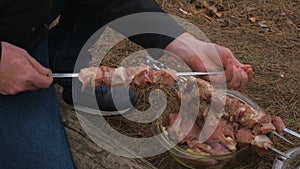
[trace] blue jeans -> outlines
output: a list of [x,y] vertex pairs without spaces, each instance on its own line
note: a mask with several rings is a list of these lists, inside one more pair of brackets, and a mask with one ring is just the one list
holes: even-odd
[[[49,89],[41,89],[34,91],[28,91],[12,96],[8,96],[0,95],[0,168],[3,169],[73,169],[74,167],[73,161],[63,125],[61,119],[56,98],[56,95],[53,84]],[[47,41],[45,40],[29,53],[45,66],[48,66],[47,47]]]

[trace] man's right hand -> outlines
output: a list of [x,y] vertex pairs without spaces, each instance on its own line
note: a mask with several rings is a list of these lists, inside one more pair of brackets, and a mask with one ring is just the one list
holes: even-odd
[[0,94],[5,95],[14,95],[24,91],[35,90],[41,88],[48,88],[52,82],[53,78],[46,76],[52,71],[49,69],[44,67],[32,57],[24,50],[18,47],[6,42],[2,42],[2,53],[0,63]]

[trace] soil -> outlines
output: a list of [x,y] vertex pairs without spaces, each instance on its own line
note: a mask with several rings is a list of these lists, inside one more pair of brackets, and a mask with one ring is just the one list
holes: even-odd
[[[300,133],[300,71],[299,67],[300,63],[300,4],[298,0],[223,0],[208,2],[207,4],[211,6],[215,6],[218,12],[212,12],[203,6],[203,1],[197,0],[157,0],[162,8],[169,13],[185,19],[203,31],[210,41],[229,48],[241,62],[250,64],[254,67],[255,76],[243,94],[250,98],[255,102],[269,114],[280,116],[284,121],[287,127]],[[120,116],[112,116],[105,119],[116,129],[122,133],[132,137],[149,137],[153,135],[151,129],[151,124],[140,124],[134,123]],[[108,66],[118,66],[122,59],[134,52],[141,49],[138,45],[134,44],[128,40],[123,40],[111,49],[104,59],[102,63]],[[275,157],[275,153],[268,153],[262,158],[254,153],[235,168],[252,169],[271,169]],[[154,165],[161,169],[173,168],[184,169],[185,167],[176,162],[168,153],[165,153],[154,157],[146,159]],[[293,147],[276,137],[272,137],[276,148],[283,151],[300,145],[300,140],[288,134],[283,135],[293,142]],[[151,89],[139,90],[139,100],[136,107],[140,110],[145,110],[149,107],[148,94]],[[164,113],[174,112],[178,111],[176,104],[172,99],[167,107]],[[165,89],[169,99],[176,96],[170,88]],[[105,40],[112,41],[110,38]]]

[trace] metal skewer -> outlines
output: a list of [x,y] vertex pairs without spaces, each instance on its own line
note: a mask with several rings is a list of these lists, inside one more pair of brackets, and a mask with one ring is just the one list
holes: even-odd
[[48,75],[49,77],[58,78],[69,78],[78,77],[79,75],[79,73],[52,73]]
[[283,128],[285,129],[283,131],[288,133],[300,139],[300,134],[287,128]]
[[224,72],[177,72],[176,75],[179,76],[190,76],[199,75],[197,76],[206,75],[213,75],[224,74]]
[[[179,76],[184,76],[199,75],[211,75],[224,74],[224,72],[177,72],[176,75]],[[79,73],[53,73],[48,75],[49,77],[58,78],[69,78],[78,77],[79,75]]]
[[271,133],[277,136],[290,144],[293,145],[293,143],[289,140],[281,135],[275,131],[271,131]]
[[284,157],[288,159],[290,159],[290,156],[279,150],[270,145],[266,144],[265,147],[271,150]]

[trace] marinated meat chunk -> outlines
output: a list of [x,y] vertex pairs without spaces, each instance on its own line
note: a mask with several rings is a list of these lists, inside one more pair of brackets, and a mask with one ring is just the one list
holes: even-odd
[[232,121],[239,121],[237,120],[240,114],[239,112],[241,111],[240,108],[241,108],[243,104],[240,102],[241,101],[235,98],[231,98],[227,97],[226,100],[225,106],[225,110],[229,115],[230,116],[234,117],[235,120]]
[[253,128],[253,133],[255,133],[257,135],[262,134],[266,134],[272,132],[270,131],[274,131],[276,130],[274,125],[271,123],[263,123],[259,124],[256,124]]
[[249,129],[254,127],[254,125],[258,123],[261,118],[266,114],[260,111],[255,110],[247,104],[246,103],[243,107],[245,108],[244,114],[240,122],[241,125],[246,127],[249,128]]
[[277,116],[275,116],[272,118],[272,122],[276,129],[278,133],[283,134],[283,130],[286,128],[281,118]]
[[175,140],[179,141],[183,139],[183,134],[181,128],[181,124],[182,118],[180,114],[170,114],[170,123],[168,129],[167,129],[169,137],[174,140]]
[[275,131],[276,130],[275,126],[271,123],[264,123],[260,124],[261,126],[261,133],[264,134],[270,133],[271,131]]
[[255,136],[250,129],[246,128],[240,128],[235,134],[235,135],[237,142],[245,144],[251,144],[255,137]]
[[199,78],[197,78],[196,81],[199,87],[199,96],[204,99],[210,99],[212,95],[212,94],[215,90],[214,88],[209,82]]
[[185,143],[191,140],[198,139],[200,131],[200,127],[197,124],[197,123],[187,116],[182,117],[180,114],[171,114],[170,117],[171,118],[170,125],[168,129],[168,132],[171,139],[176,140],[182,144],[183,143]]
[[256,135],[254,139],[251,144],[263,149],[267,149],[266,150],[268,149],[268,146],[272,146],[273,143],[271,141],[266,135]]
[[230,152],[225,146],[220,143],[216,142],[208,143],[210,144],[200,143],[199,141],[195,140],[188,142],[189,149],[194,150],[195,150],[202,153],[202,154],[217,155],[222,155]]
[[82,83],[82,91],[84,91],[88,85],[89,84],[90,84],[95,87],[101,85],[103,81],[103,74],[100,68],[96,67],[91,67],[93,68],[85,68],[80,70],[79,77],[78,77],[79,79]]
[[227,120],[223,119],[221,119],[216,129],[213,133],[209,138],[207,141],[207,143],[218,142],[222,143],[225,147],[226,146],[229,150],[234,151],[236,150],[236,144],[237,144],[235,140],[234,134],[233,127]]
[[272,117],[268,114],[263,115],[259,120],[258,123],[271,123],[272,121]]

